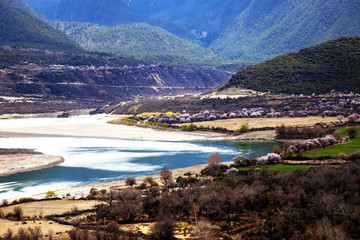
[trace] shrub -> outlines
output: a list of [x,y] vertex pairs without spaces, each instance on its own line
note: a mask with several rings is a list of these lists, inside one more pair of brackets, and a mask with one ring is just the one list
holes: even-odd
[[352,139],[356,138],[357,134],[357,128],[355,127],[351,127],[346,129],[348,136]]
[[158,221],[153,228],[152,231],[150,238],[150,239],[155,240],[169,240],[176,239],[174,236],[174,232],[176,225],[176,221],[172,219],[163,219],[165,220]]
[[344,116],[343,115],[339,115],[336,117],[337,121],[338,119],[341,123],[344,118]]
[[128,186],[132,186],[136,184],[136,179],[133,177],[129,177],[125,180],[125,184]]
[[26,198],[21,198],[19,199],[19,203],[22,203],[33,202],[36,200],[32,198],[28,198],[24,197]]
[[347,160],[348,158],[348,156],[344,153],[339,153],[338,158],[342,160]]
[[280,154],[281,152],[281,147],[278,145],[274,145],[272,149],[273,153]]
[[355,113],[353,114],[352,114],[347,117],[349,122],[354,122],[359,119],[359,115]]
[[191,123],[188,125],[183,125],[182,128],[183,131],[196,131],[197,129],[196,125]]
[[99,193],[99,192],[97,188],[91,188],[90,191],[90,195],[94,197]]
[[36,226],[38,227],[30,228],[29,226],[28,230],[30,237],[31,240],[38,240],[42,238],[43,236],[42,232],[40,227]]
[[247,159],[247,157],[243,155],[239,155],[241,156],[238,156],[234,158],[233,158],[232,162],[233,161],[236,167],[245,167],[250,165],[250,161],[251,160]]
[[265,156],[260,156],[262,157],[257,158],[256,163],[258,165],[275,164],[282,162],[282,159],[280,155],[278,154],[272,153],[270,153]]
[[2,204],[2,206],[8,206],[9,205],[9,201],[7,199],[3,199]]
[[347,160],[351,161],[355,161],[360,160],[360,154],[356,152],[353,152],[349,154]]
[[238,169],[232,167],[232,168],[226,170],[226,174],[235,174],[239,172]]
[[53,191],[48,190],[50,191],[46,192],[46,198],[49,199],[53,198],[57,198],[59,196]]
[[244,133],[248,132],[250,131],[250,127],[248,123],[244,123],[246,124],[242,124],[235,132],[235,134]]

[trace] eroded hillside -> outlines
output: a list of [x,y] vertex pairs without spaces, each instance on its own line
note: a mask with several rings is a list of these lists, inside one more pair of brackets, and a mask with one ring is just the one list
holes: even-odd
[[[212,68],[204,67],[197,67],[146,65],[141,64],[134,66],[121,65],[115,66],[80,66],[58,65],[45,65],[30,63],[24,63],[0,70],[0,94],[5,97],[2,102],[9,107],[2,107],[2,113],[13,113],[13,104],[26,102],[20,106],[24,106],[30,102],[34,103],[31,110],[29,107],[20,107],[16,109],[19,113],[44,111],[47,108],[58,110],[65,110],[74,108],[97,107],[110,102],[116,102],[128,100],[135,98],[143,98],[148,96],[171,95],[195,93],[199,93],[208,90],[229,79],[229,74]],[[38,110],[39,102],[49,105],[46,108],[42,107]],[[9,98],[17,98],[17,101],[10,101]],[[64,107],[67,103],[68,107]],[[62,102],[66,103],[64,106]]]

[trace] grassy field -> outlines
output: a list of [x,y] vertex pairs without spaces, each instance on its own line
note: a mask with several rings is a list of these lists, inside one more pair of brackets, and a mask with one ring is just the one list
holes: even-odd
[[[312,126],[317,123],[322,123],[339,122],[335,117],[327,117],[323,118],[320,116],[312,116],[310,117],[303,117],[291,118],[287,117],[281,118],[242,118],[228,119],[211,121],[201,122],[195,122],[194,124],[198,126],[202,125],[205,126],[216,127],[220,127],[225,128],[229,130],[236,130],[242,125],[248,123],[251,129],[252,128],[275,127],[280,126],[283,124],[287,126]],[[181,126],[185,124],[175,124]]]
[[[314,155],[317,156],[336,156],[340,153],[343,153],[348,154],[352,152],[360,152],[360,127],[357,127],[358,136],[354,139],[349,139],[348,143],[340,144],[335,145],[327,148],[321,149],[317,151],[313,152],[308,152],[304,153],[304,156],[313,157]],[[346,127],[340,127],[342,128],[337,128],[337,132],[341,138],[343,138],[347,136]]]
[[[298,169],[300,169],[306,171],[313,167],[318,167],[321,165],[268,165],[270,171],[292,171]],[[258,165],[256,166],[255,166],[239,168],[240,171],[246,171],[251,170],[249,169],[253,167],[255,170],[259,170],[265,167],[263,166]],[[330,165],[334,167],[338,167],[341,165]]]
[[[55,240],[68,240],[69,238],[69,234],[68,236],[67,232],[74,228],[72,226],[62,225],[56,223],[51,221],[27,221],[25,225],[23,222],[16,222],[3,219],[0,219],[0,237],[3,237],[6,232],[10,229],[11,229],[16,235],[20,228],[26,229],[31,228],[40,227],[41,229],[42,234],[47,235],[51,232],[52,232],[52,239]],[[45,238],[42,239],[49,239],[49,237]]]
[[[0,211],[5,215],[13,212],[15,207],[20,207],[23,211],[23,216],[32,218],[33,217],[45,216],[55,214],[60,214],[73,211],[74,209],[81,210],[93,209],[97,204],[102,203],[94,200],[85,201],[67,200],[55,200],[53,201],[45,201],[25,203],[16,205],[15,206],[1,207]],[[73,228],[72,226],[62,225],[56,223],[51,221],[42,221],[38,220],[32,221],[26,221],[26,225],[24,221],[11,221],[4,219],[0,219],[0,239],[5,234],[8,229],[10,229],[16,234],[20,228],[27,229],[29,228],[40,227],[43,234],[46,235],[53,234],[52,239],[57,240],[65,240],[69,239],[67,232]]]
[[56,200],[52,201],[45,201],[25,203],[13,206],[4,207],[0,208],[0,209],[5,215],[13,211],[15,207],[21,207],[23,211],[23,215],[31,217],[35,216],[39,216],[41,214],[44,216],[55,214],[61,214],[66,212],[70,212],[75,209],[82,210],[93,209],[95,205],[99,204],[99,201],[87,201],[65,200]]

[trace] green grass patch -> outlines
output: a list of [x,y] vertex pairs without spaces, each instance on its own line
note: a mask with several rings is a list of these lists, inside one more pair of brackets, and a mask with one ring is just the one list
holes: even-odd
[[[248,167],[239,168],[239,171],[247,171],[251,169],[249,168],[253,168],[256,170],[260,170],[267,166],[269,167],[269,170],[274,171],[293,171],[297,169],[300,169],[306,171],[313,167],[318,167],[322,165],[284,165],[280,164],[278,165],[268,165],[262,166],[264,165],[259,165]],[[330,165],[336,168],[337,168],[341,165]]]
[[[336,132],[338,133],[339,137],[344,138],[348,136],[346,129],[350,127],[338,127],[340,128],[336,128]],[[356,127],[358,134],[357,138],[360,138],[360,126],[358,127]]]
[[318,151],[314,152],[308,152],[304,153],[304,156],[310,157],[319,156],[337,156],[340,154],[338,153],[343,153],[348,154],[352,152],[360,152],[360,139],[350,139],[348,143],[338,144],[328,148],[320,149]]
[[[355,152],[360,152],[360,127],[355,127],[357,128],[358,136],[354,139],[349,139],[348,143],[344,143],[335,145],[327,148],[316,150],[318,151],[313,151],[304,153],[303,155],[308,157],[327,156],[337,156],[341,153],[350,154],[348,153]],[[348,137],[346,129],[349,127],[341,127],[336,129],[336,131],[340,138]]]

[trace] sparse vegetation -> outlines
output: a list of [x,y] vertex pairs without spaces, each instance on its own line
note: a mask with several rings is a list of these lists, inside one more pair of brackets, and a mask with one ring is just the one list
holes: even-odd
[[136,184],[136,179],[133,177],[129,177],[125,180],[125,184],[128,186],[132,186]]
[[52,198],[56,198],[59,196],[54,192],[56,191],[52,191],[50,190],[46,192],[46,198],[50,199]]

